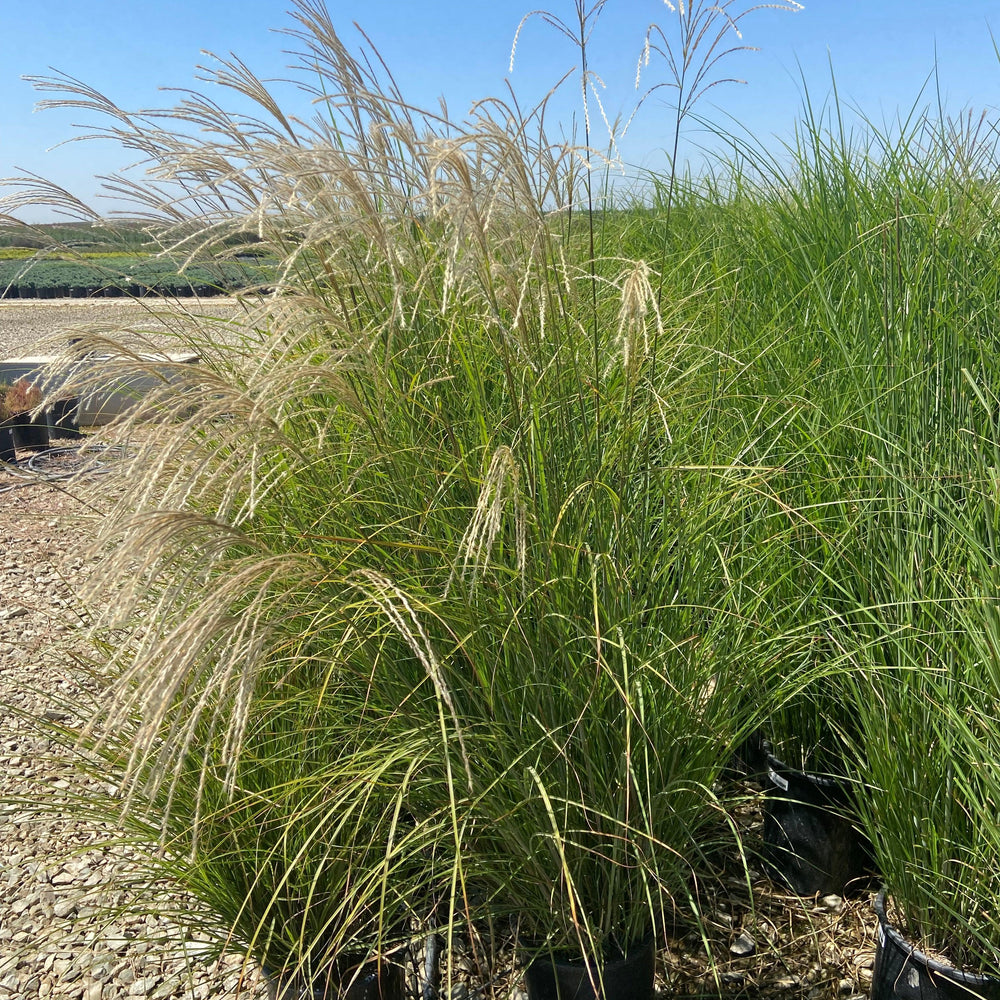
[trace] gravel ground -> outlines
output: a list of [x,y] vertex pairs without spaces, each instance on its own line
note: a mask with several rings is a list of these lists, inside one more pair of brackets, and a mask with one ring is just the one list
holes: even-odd
[[[112,923],[93,905],[126,903],[120,886],[128,871],[128,858],[92,846],[108,836],[101,827],[54,817],[39,820],[10,801],[15,796],[57,794],[67,785],[52,757],[53,746],[12,712],[0,719],[0,998],[72,998],[76,1000],[116,1000],[128,997],[175,998],[262,998],[266,993],[251,982],[242,988],[238,961],[219,968],[167,959],[147,939],[171,930],[138,911],[117,915]],[[68,647],[81,620],[75,595],[87,565],[69,551],[82,517],[79,505],[69,494],[42,484],[24,488],[14,475],[0,473],[0,650],[0,701],[34,717],[60,720],[59,700],[73,689],[65,668]]]
[[[15,803],[16,796],[58,795],[66,786],[50,742],[12,712],[0,716],[0,999],[47,997],[80,1000],[118,1000],[129,997],[263,1000],[265,989],[251,978],[243,982],[238,958],[218,966],[166,957],[150,939],[173,930],[125,904],[110,924],[95,903],[128,904],[122,887],[129,871],[128,858],[94,846],[107,837],[106,829],[54,816],[41,822]],[[854,1000],[867,994],[874,949],[874,922],[868,895],[858,900],[798,900],[775,893],[764,878],[755,878],[752,898],[739,871],[711,889],[709,939],[718,964],[718,980],[707,968],[701,939],[676,940],[661,957],[660,986],[669,995],[732,996]],[[73,690],[65,665],[81,619],[76,594],[88,565],[71,551],[85,521],[79,502],[66,492],[45,484],[25,486],[23,480],[0,470],[0,702],[37,718],[58,717],[60,698]],[[77,323],[121,323],[140,316],[134,302],[78,300],[26,302],[0,300],[0,358],[36,353],[39,340]],[[745,824],[750,837],[760,824],[749,814]]]
[[[78,326],[84,325],[111,331],[132,327],[154,335],[157,330],[167,331],[168,325],[157,313],[156,299],[142,301],[120,298],[76,299],[42,299],[36,300],[0,299],[0,360],[35,355],[47,341],[65,339]],[[185,309],[193,313],[226,318],[236,317],[240,308],[232,298],[219,297],[202,300],[182,300]]]
[[[137,911],[123,910],[112,923],[94,904],[125,904],[121,886],[128,873],[128,858],[92,846],[107,839],[107,829],[54,816],[41,821],[16,805],[17,796],[57,795],[66,785],[52,756],[53,746],[10,710],[0,717],[0,999],[47,997],[80,1000],[118,1000],[122,998],[240,998],[261,1000],[267,993],[253,978],[243,983],[238,958],[219,967],[166,957],[148,939],[172,930]],[[38,718],[59,718],[58,700],[73,689],[64,666],[81,619],[75,594],[86,573],[86,563],[70,552],[84,522],[81,505],[67,492],[45,485],[26,485],[23,479],[0,470],[0,699],[0,703]],[[147,330],[158,325],[145,305],[125,300],[69,300],[0,300],[0,358],[37,355],[46,339],[63,336],[79,323],[110,329],[128,324]],[[203,310],[215,315],[230,315],[236,308],[231,299],[206,302]]]

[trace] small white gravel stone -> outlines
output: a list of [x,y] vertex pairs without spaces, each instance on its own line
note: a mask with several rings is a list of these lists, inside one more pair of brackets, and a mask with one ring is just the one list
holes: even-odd
[[130,986],[129,993],[130,996],[146,996],[151,994],[159,982],[158,977],[147,977],[137,980]]
[[730,946],[730,953],[737,957],[744,957],[752,955],[756,950],[756,940],[743,930],[735,939]]

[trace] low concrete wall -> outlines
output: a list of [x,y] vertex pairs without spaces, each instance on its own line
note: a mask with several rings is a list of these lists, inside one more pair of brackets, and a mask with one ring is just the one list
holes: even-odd
[[[136,404],[137,399],[161,383],[146,367],[136,370],[134,375],[116,373],[106,388],[90,391],[81,395],[78,421],[83,426],[104,425]],[[35,356],[0,361],[0,383],[11,383],[23,378],[46,385],[50,391],[58,387],[48,370],[55,360],[50,356]],[[144,355],[143,358],[153,362],[152,368],[156,370],[155,362],[194,364],[200,360],[198,354],[184,354]],[[79,366],[97,366],[108,361],[110,356],[86,357],[74,363],[71,370],[79,370]],[[162,376],[171,379],[170,369],[165,368]]]

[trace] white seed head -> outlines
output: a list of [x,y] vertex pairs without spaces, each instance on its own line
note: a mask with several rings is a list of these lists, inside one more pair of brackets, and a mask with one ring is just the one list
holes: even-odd
[[623,273],[621,280],[621,302],[619,312],[618,339],[621,353],[621,363],[626,372],[632,373],[649,355],[650,345],[648,318],[651,312],[658,332],[662,333],[662,321],[656,300],[656,295],[650,280],[651,270],[645,261],[637,260]]
[[513,508],[517,568],[522,577],[526,563],[526,511],[520,488],[520,471],[511,449],[502,445],[494,452],[478,497],[476,508],[460,543],[460,567],[453,571],[449,586],[457,575],[463,578],[470,577],[474,587],[492,551],[501,528],[505,511],[509,506]]

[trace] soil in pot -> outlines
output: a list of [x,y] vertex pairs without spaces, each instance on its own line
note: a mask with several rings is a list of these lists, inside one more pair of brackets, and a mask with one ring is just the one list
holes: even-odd
[[883,889],[876,898],[875,907],[879,922],[871,996],[873,1000],[1000,1000],[1000,979],[963,972],[925,955],[908,942],[888,920],[886,914],[886,893]]
[[836,778],[810,774],[791,768],[769,754],[764,806],[764,860],[772,879],[799,895],[834,894],[843,896],[857,893],[870,884],[874,866],[872,846],[851,819],[851,801],[846,783]]
[[584,959],[542,955],[532,960],[525,971],[528,1000],[652,1000],[655,965],[655,947],[653,937],[649,938],[631,949],[624,956],[606,961],[600,966]]

